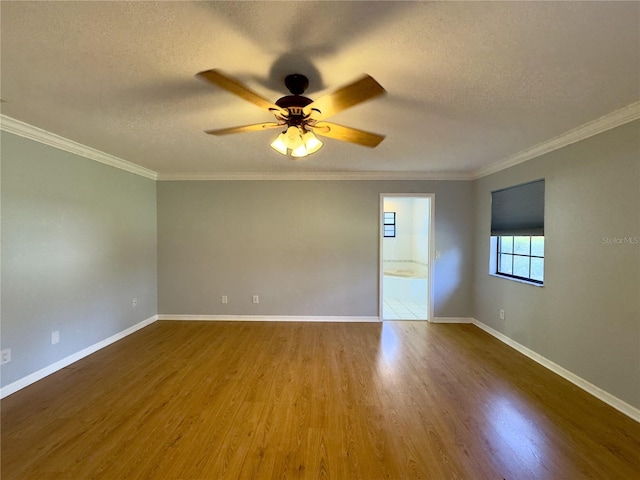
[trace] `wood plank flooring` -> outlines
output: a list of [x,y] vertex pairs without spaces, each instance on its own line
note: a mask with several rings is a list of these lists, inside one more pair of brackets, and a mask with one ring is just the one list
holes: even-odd
[[430,324],[425,322],[335,323],[172,322],[162,320],[2,400],[1,479],[216,479],[435,479],[512,480],[640,479],[640,425],[471,325]]

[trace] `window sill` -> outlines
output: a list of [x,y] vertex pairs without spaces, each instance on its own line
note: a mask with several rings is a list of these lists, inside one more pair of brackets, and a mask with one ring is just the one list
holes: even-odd
[[544,284],[542,284],[522,279],[515,278],[503,275],[496,273],[489,273],[489,275],[495,277],[507,280],[525,284],[537,287],[544,287]]

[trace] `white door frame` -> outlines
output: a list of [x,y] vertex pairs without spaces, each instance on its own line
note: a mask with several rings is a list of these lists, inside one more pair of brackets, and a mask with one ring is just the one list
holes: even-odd
[[428,227],[428,239],[429,237],[428,253],[429,263],[427,271],[427,294],[428,298],[427,321],[432,322],[434,317],[433,294],[433,274],[435,254],[434,228],[435,214],[435,193],[380,193],[379,218],[379,318],[383,322],[383,303],[384,299],[383,290],[384,266],[383,261],[383,252],[384,230],[383,225],[384,203],[385,198],[401,197],[410,198],[430,198],[430,215]]

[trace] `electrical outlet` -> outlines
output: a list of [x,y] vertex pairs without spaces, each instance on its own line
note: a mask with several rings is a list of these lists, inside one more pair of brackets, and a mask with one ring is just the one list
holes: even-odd
[[259,302],[259,296],[257,295],[253,295],[253,296],[252,300],[254,304],[258,304]]
[[56,344],[60,342],[60,332],[58,331],[53,331],[51,334],[51,343],[52,345]]
[[136,307],[138,303],[138,302],[137,298],[133,298],[132,301],[132,307]]
[[505,318],[505,311],[504,309],[500,309],[499,316],[501,320],[504,320]]
[[436,259],[440,259],[441,257],[441,251],[437,250],[435,253],[435,257]]
[[3,365],[8,363],[11,362],[11,349],[5,349],[0,352],[0,364]]
[[226,295],[222,295],[224,296],[221,296],[221,303],[223,304],[227,304],[228,302],[228,297]]

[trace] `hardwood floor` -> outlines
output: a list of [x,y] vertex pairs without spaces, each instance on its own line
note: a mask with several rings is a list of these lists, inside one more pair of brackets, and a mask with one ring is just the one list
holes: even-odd
[[171,322],[162,320],[2,400],[2,479],[350,479],[508,479],[640,479],[640,425],[471,325],[430,324],[425,322],[329,323]]

